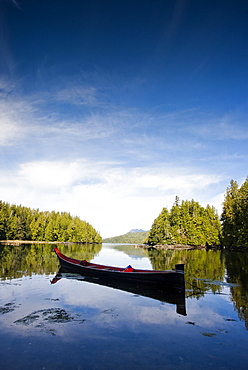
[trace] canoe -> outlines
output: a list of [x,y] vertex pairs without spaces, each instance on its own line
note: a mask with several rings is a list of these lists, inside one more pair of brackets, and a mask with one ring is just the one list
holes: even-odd
[[176,305],[176,311],[178,314],[186,316],[185,288],[184,284],[181,284],[181,289],[176,289],[172,286],[163,285],[154,283],[150,284],[125,280],[109,279],[90,276],[87,276],[82,273],[81,274],[72,272],[68,272],[68,269],[60,267],[58,272],[51,281],[51,284],[55,284],[62,279],[70,279],[79,281],[103,286],[123,291],[137,295],[150,298],[152,299],[171,304]]
[[148,284],[159,284],[171,286],[181,289],[184,284],[184,264],[179,264],[175,266],[175,270],[147,270],[135,269],[130,266],[125,268],[109,266],[91,263],[85,260],[79,260],[72,258],[66,256],[61,253],[58,248],[54,248],[54,252],[55,252],[59,260],[61,267],[67,270],[67,271],[82,274],[86,276],[96,277],[109,280],[113,279],[122,281],[135,282],[140,282]]

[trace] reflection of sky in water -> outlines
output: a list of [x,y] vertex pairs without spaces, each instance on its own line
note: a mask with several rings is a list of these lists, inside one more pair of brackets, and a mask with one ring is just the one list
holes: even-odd
[[123,251],[114,248],[107,244],[106,243],[100,252],[91,262],[109,265],[124,267],[130,264],[132,264],[134,268],[137,268],[152,269],[152,266],[150,261],[149,258],[144,255],[144,257],[135,258],[135,247],[133,247],[132,257]]
[[[128,367],[140,369],[190,369],[203,368],[246,369],[248,335],[244,323],[239,320],[231,301],[229,287],[224,286],[220,294],[213,294],[209,291],[200,299],[190,298],[186,299],[187,316],[177,315],[175,305],[162,302],[130,293],[82,281],[63,278],[53,285],[49,284],[53,276],[37,275],[26,277],[19,278],[0,282],[0,307],[10,307],[9,312],[0,315],[0,329],[1,351],[0,368],[9,369],[39,368],[52,369],[124,369]],[[120,265],[138,262],[123,252],[104,247],[94,261]],[[147,267],[146,258],[141,258],[144,263],[141,267]],[[7,358],[10,352],[11,359]]]
[[[8,316],[13,316],[15,320],[32,312],[50,307],[61,307],[69,309],[94,321],[96,325],[103,327],[107,324],[118,325],[134,327],[144,323],[164,325],[167,327],[176,323],[180,326],[194,318],[194,322],[198,325],[211,328],[220,323],[226,318],[237,318],[232,304],[226,295],[219,295],[207,294],[199,300],[191,299],[186,299],[187,311],[187,316],[183,317],[176,314],[175,305],[162,302],[130,293],[86,282],[63,278],[54,285],[50,285],[49,278],[44,276],[34,276],[31,278],[27,278],[12,280],[1,286],[1,302],[13,302],[17,308]],[[105,314],[111,312],[110,316]],[[118,312],[118,321],[116,318]]]

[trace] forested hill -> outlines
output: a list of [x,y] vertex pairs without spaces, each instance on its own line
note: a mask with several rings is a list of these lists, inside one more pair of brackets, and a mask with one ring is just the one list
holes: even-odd
[[170,211],[166,208],[164,208],[158,217],[154,221],[147,239],[147,243],[151,245],[162,244],[207,245],[221,245],[221,224],[216,210],[208,204],[206,208],[202,207],[199,203],[193,200],[189,201],[188,200],[180,202],[177,196],[175,202]]
[[42,241],[52,241],[94,243],[101,243],[102,239],[100,235],[90,224],[85,221],[83,221],[78,217],[71,216],[70,213],[64,212],[47,211],[41,212],[37,209],[32,209],[19,205],[19,206],[0,201],[0,240],[19,240]]
[[164,244],[179,244],[202,245],[222,245],[223,247],[235,250],[248,248],[248,176],[240,188],[236,181],[232,180],[227,188],[223,205],[223,211],[221,215],[221,222],[214,207],[209,206],[203,207],[197,202],[192,199],[191,201],[186,200],[180,202],[177,196],[175,202],[170,211],[165,207],[154,221],[146,241],[149,245]]
[[107,238],[103,239],[103,242],[110,243],[125,243],[136,244],[136,243],[140,244],[144,243],[144,242],[147,237],[149,232],[147,231],[136,231],[136,228],[133,232],[131,229],[131,231],[125,234],[119,236]]
[[[230,185],[226,191],[221,218],[222,224],[215,208],[208,205],[204,208],[197,202],[193,200],[180,201],[177,196],[175,202],[171,209],[163,208],[162,211],[154,221],[150,231],[139,231],[139,229],[134,229],[123,235],[104,239],[104,242],[117,243],[127,243],[140,244],[147,243],[151,245],[162,244],[218,245],[233,249],[238,249],[248,248],[248,177],[240,187],[236,181],[231,180]],[[101,243],[102,239],[99,233],[90,224],[75,217],[66,212],[41,212],[37,209],[32,209],[22,206],[11,205],[0,200],[0,240],[15,240],[76,242],[91,243]]]

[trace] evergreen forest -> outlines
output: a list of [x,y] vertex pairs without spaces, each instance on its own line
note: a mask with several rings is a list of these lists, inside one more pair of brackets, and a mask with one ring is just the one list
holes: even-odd
[[180,201],[177,196],[175,202],[170,211],[166,207],[154,221],[146,241],[149,245],[162,244],[174,244],[203,245],[207,246],[214,245],[220,245],[229,249],[235,249],[248,248],[248,176],[245,181],[240,187],[236,181],[232,180],[227,188],[223,205],[223,209],[220,220],[214,207],[208,205],[204,208],[197,202],[193,200]]
[[228,188],[227,188],[223,205],[223,211],[221,217],[222,224],[223,242],[224,246],[231,249],[236,248],[241,248],[248,247],[248,176],[245,182],[239,187],[238,183],[232,179]]
[[45,211],[42,212],[37,209],[32,209],[19,205],[19,206],[0,201],[0,240],[13,240],[46,241],[51,241],[93,243],[101,243],[102,239],[100,235],[90,224],[85,221],[83,221],[78,217],[71,216],[70,213],[65,212]]
[[[216,245],[231,249],[235,249],[248,248],[248,177],[240,187],[236,181],[232,180],[227,188],[223,205],[223,210],[220,219],[216,210],[213,206],[208,205],[204,207],[194,200],[180,200],[177,196],[171,209],[163,208],[159,216],[155,219],[149,232],[132,233],[130,232],[121,236],[104,240],[106,242],[140,243],[144,242],[150,245],[163,244],[171,244],[196,245],[211,246]],[[0,201],[0,240],[59,241],[64,242],[101,243],[102,239],[99,233],[86,221],[82,221],[79,217],[75,217],[66,212],[51,212],[19,206]]]
[[165,207],[154,221],[146,241],[149,245],[164,244],[202,245],[221,245],[221,224],[217,212],[214,207],[209,206],[203,207],[197,202],[193,200],[180,201],[178,197],[176,197],[175,202],[170,211]]

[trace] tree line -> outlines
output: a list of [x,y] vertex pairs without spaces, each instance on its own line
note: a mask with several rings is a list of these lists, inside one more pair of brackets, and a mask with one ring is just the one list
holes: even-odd
[[[240,187],[236,181],[232,180],[226,192],[220,219],[215,208],[209,205],[203,207],[195,200],[185,200],[181,201],[176,197],[175,202],[170,210],[163,208],[159,216],[155,219],[145,242],[151,245],[162,244],[168,244],[211,245],[217,245],[232,249],[239,248],[248,248],[248,177]],[[78,242],[97,243],[101,243],[102,239],[99,233],[88,223],[70,215],[70,213],[64,212],[40,212],[39,209],[31,209],[26,207],[14,205],[0,201],[0,240],[16,240]]]
[[221,228],[221,224],[217,212],[214,207],[207,205],[206,209],[199,204],[199,203],[193,200],[180,201],[177,196],[175,202],[170,211],[165,207],[154,221],[147,239],[147,243],[152,245],[159,244],[172,244],[205,245],[216,245],[220,244]]
[[90,224],[76,216],[71,216],[69,212],[39,211],[39,209],[33,209],[19,205],[11,205],[8,203],[0,201],[0,240],[14,240],[47,241],[52,241],[92,243],[101,243],[102,239],[100,235]]
[[230,249],[244,248],[248,248],[248,177],[240,188],[236,181],[231,180],[230,185],[226,191],[221,218],[219,218],[216,209],[209,205],[202,207],[199,203],[192,199],[191,201],[180,201],[177,196],[170,211],[165,207],[154,221],[146,241],[149,245],[162,244],[173,244],[206,245],[204,246],[216,245],[223,246]]
[[239,187],[238,183],[232,179],[228,188],[227,188],[223,205],[223,211],[221,217],[223,232],[223,245],[229,248],[237,248],[248,247],[248,176],[245,182]]

